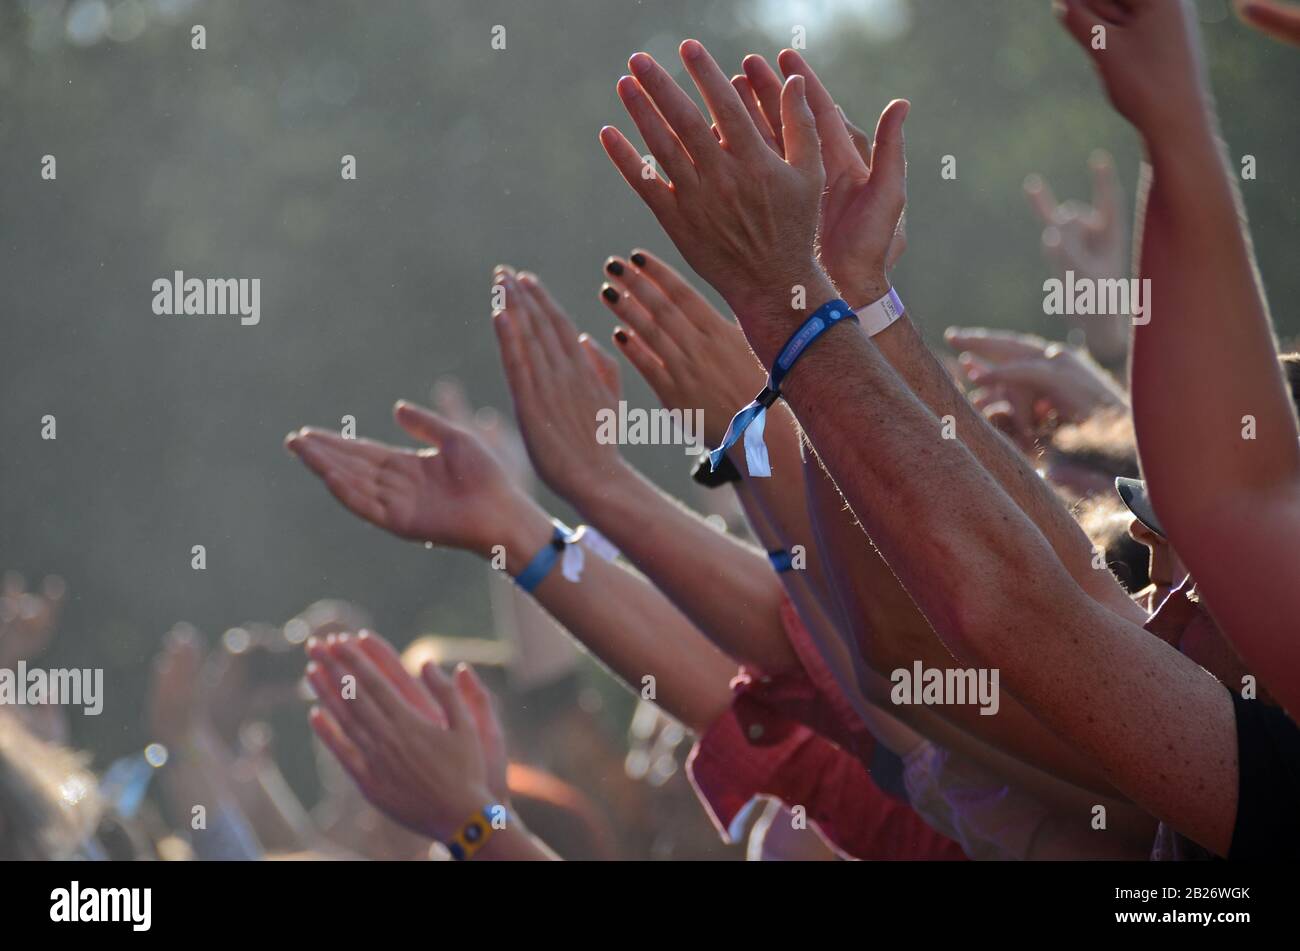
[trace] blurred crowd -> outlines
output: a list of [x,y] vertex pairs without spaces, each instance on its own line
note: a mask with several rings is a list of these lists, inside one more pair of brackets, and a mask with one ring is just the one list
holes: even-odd
[[[928,350],[889,273],[906,250],[905,99],[891,101],[868,134],[796,50],[746,58],[731,78],[694,39],[679,48],[705,112],[649,54],[635,53],[617,92],[656,163],[610,125],[600,144],[693,269],[734,311],[725,316],[679,271],[641,247],[605,259],[597,293],[613,317],[612,345],[678,421],[699,410],[709,451],[695,458],[691,499],[674,499],[639,472],[594,423],[622,399],[620,360],[576,326],[535,273],[503,264],[492,272],[492,324],[514,413],[472,408],[454,379],[438,383],[434,410],[399,400],[393,416],[419,449],[306,426],[284,444],[350,513],[397,537],[465,552],[487,564],[495,629],[478,638],[381,635],[363,605],[320,600],[283,624],[243,622],[214,640],[181,623],[162,638],[142,712],[152,742],[138,753],[97,767],[70,746],[66,707],[45,703],[0,705],[0,858],[296,859],[1258,859],[1300,854],[1300,733],[1289,713],[1300,700],[1300,662],[1288,606],[1300,595],[1294,534],[1300,530],[1300,357],[1275,339],[1189,5],[1181,0],[1062,0],[1057,15],[1095,65],[1106,95],[1142,138],[1146,155],[1130,208],[1112,157],[1095,152],[1091,201],[1059,200],[1040,175],[1025,180],[1027,211],[1040,219],[1048,286],[1137,287],[1118,313],[1082,308],[1063,320],[1058,340],[976,327],[949,327],[943,354]],[[0,669],[36,668],[57,627],[66,584],[52,576],[32,588],[10,573],[0,602]],[[308,717],[320,797],[305,803],[282,771],[286,750],[268,723],[284,709]],[[637,698],[623,735],[609,732],[581,656],[586,651]],[[1238,7],[1247,24],[1300,46],[1300,8],[1251,0]],[[543,485],[585,520],[571,528],[546,511]]]

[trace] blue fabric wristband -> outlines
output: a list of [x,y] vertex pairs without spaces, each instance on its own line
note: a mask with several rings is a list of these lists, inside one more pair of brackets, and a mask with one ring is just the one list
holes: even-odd
[[716,470],[726,452],[744,435],[747,466],[751,477],[767,477],[771,475],[770,465],[762,436],[767,409],[780,398],[780,385],[793,366],[813,342],[834,326],[846,320],[857,320],[856,314],[843,299],[833,299],[815,310],[791,336],[779,352],[765,386],[755,399],[736,414],[728,426],[721,445],[709,453],[711,467]]
[[569,528],[557,520],[553,520],[554,527],[552,537],[514,579],[515,583],[524,590],[531,593],[547,576],[559,560],[572,534]]

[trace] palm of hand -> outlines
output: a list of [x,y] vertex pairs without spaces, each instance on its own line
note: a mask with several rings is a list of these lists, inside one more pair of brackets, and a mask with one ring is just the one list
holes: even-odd
[[497,506],[494,501],[506,487],[504,475],[499,465],[476,439],[468,434],[460,434],[444,440],[441,448],[415,451],[395,451],[380,467],[379,482],[381,489],[380,501],[388,518],[390,530],[405,538],[459,545],[473,542],[472,527],[486,522]]
[[841,287],[853,287],[883,268],[896,230],[901,209],[890,209],[888,197],[875,187],[865,166],[847,171],[828,187],[823,199],[822,224],[819,235],[819,255],[823,267]]

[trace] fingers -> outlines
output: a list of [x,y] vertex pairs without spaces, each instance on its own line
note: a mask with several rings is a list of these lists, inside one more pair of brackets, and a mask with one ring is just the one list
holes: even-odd
[[343,693],[346,686],[343,678],[348,675],[331,656],[325,643],[319,641],[307,649],[311,659],[306,669],[306,676],[318,701],[330,714],[332,718],[355,743],[368,744],[374,742],[371,733],[364,727],[355,714],[353,700],[344,698]]
[[562,351],[558,341],[554,339],[549,320],[545,319],[527,291],[521,284],[519,276],[504,270],[496,278],[506,289],[506,310],[509,314],[511,323],[517,328],[520,352],[526,363],[530,377],[535,384],[555,366],[563,363]]
[[[646,53],[638,52],[629,59],[629,68],[645,95],[637,105],[644,120],[650,120],[645,108],[647,96],[686,152],[694,165],[703,168],[717,164],[722,156],[720,145],[709,130],[709,125],[695,104],[660,65]],[[626,107],[632,112],[633,107],[624,91],[625,83],[620,81],[618,89]],[[698,174],[687,178],[688,183],[698,182]],[[634,90],[628,89],[633,101],[637,99]],[[633,118],[641,129],[641,122],[634,113]],[[647,143],[654,152],[654,143],[647,139]],[[667,166],[671,176],[675,173]]]
[[634,332],[622,327],[616,327],[611,336],[615,345],[624,355],[662,401],[669,385],[671,385],[671,379],[660,357],[652,350]]
[[421,671],[421,680],[446,714],[449,730],[458,731],[473,727],[473,718],[466,706],[464,699],[443,671],[431,660],[425,664]]
[[710,302],[673,268],[653,254],[639,247],[630,254],[629,264],[657,285],[660,290],[699,328],[707,332],[713,322],[727,320],[713,306]]
[[787,161],[793,166],[808,174],[822,175],[822,158],[816,122],[806,98],[804,76],[794,74],[786,82],[781,93],[781,112]]
[[343,669],[356,677],[357,685],[356,697],[352,702],[361,721],[376,734],[396,729],[398,724],[408,721],[414,711],[367,653],[360,648],[356,639],[344,637],[340,640],[334,655]]
[[394,419],[412,437],[436,447],[441,446],[448,440],[462,431],[446,418],[434,412],[404,400],[400,400],[394,406]]
[[638,269],[616,257],[610,260],[617,265],[617,270],[607,267],[611,280],[620,286],[650,313],[657,324],[676,345],[678,350],[684,351],[689,348],[689,338],[694,334],[694,327],[681,310],[664,292],[657,283],[651,280]]
[[483,747],[496,750],[504,749],[504,738],[500,723],[494,711],[491,696],[471,666],[461,663],[455,670],[454,683],[458,693],[464,700]]
[[619,366],[614,357],[602,348],[589,334],[583,333],[578,337],[578,342],[588,363],[612,398],[617,400],[621,394],[621,382]]
[[742,69],[756,97],[761,110],[766,119],[780,151],[784,152],[780,104],[782,80],[762,55],[750,54],[742,62]]
[[723,143],[737,156],[745,158],[764,153],[764,144],[757,127],[737,92],[718,65],[702,44],[689,38],[681,44],[679,50],[682,61],[698,88],[721,134]]
[[638,194],[658,220],[662,223],[676,213],[676,199],[666,182],[654,172],[653,168],[647,166],[642,157],[621,132],[613,127],[607,126],[600,129],[599,140],[606,153],[630,187]]
[[1244,21],[1270,36],[1279,40],[1300,46],[1300,6],[1286,6],[1264,0],[1237,0],[1237,11]]
[[907,100],[895,99],[886,106],[878,120],[872,152],[871,174],[874,182],[877,174],[882,175],[884,182],[905,192],[906,182],[906,164],[903,125],[910,109],[910,104]]
[[373,482],[364,482],[356,477],[345,473],[329,472],[322,476],[326,486],[339,502],[355,514],[380,527],[387,528],[389,520],[386,507],[381,498],[381,489]]
[[774,136],[767,120],[762,111],[753,89],[747,77],[743,75],[732,76],[731,83],[736,91],[761,137],[765,145],[781,156],[781,148]]
[[816,74],[800,54],[789,48],[781,52],[778,61],[784,75],[788,78],[797,75],[804,78],[806,87],[805,92],[808,104],[816,121],[816,129],[821,141],[822,157],[828,179],[832,180],[847,170],[861,166],[861,158],[853,143],[833,99]]
[[1043,356],[1049,345],[1047,341],[1037,336],[1007,331],[999,331],[980,328],[964,328],[950,327],[945,333],[945,341],[956,351],[967,351],[994,362]]
[[1097,226],[1108,232],[1123,220],[1123,211],[1118,178],[1112,158],[1106,151],[1098,150],[1091,156],[1089,164],[1093,174],[1093,207]]
[[348,737],[336,719],[329,713],[317,705],[310,709],[308,717],[310,726],[326,747],[358,785],[364,785],[368,774],[365,758],[358,746]]
[[678,345],[638,299],[607,284],[602,289],[600,296],[602,303],[621,321],[628,325],[645,344],[659,356],[663,363],[670,366],[682,359],[682,351]]
[[1037,392],[1053,392],[1058,373],[1045,359],[1029,359],[1009,361],[981,369],[972,374],[972,382],[982,387],[1005,385],[1029,388]]
[[359,649],[371,659],[382,674],[413,708],[438,723],[442,724],[446,721],[443,712],[424,689],[420,687],[402,664],[400,655],[387,640],[367,630],[362,630],[355,641]]
[[377,465],[382,463],[399,451],[393,447],[369,439],[345,438],[338,433],[331,430],[314,427],[305,427],[297,434],[313,445],[330,451],[334,458],[352,461],[363,460],[367,463]]
[[551,332],[550,338],[569,363],[579,358],[576,328],[539,279],[533,273],[525,273],[520,278],[520,284],[524,291],[528,295],[536,310],[547,323]]
[[1050,187],[1042,177],[1036,174],[1032,174],[1026,177],[1023,187],[1032,207],[1045,227],[1053,225],[1055,221],[1056,212],[1058,205],[1055,197]]
[[698,172],[692,156],[674,128],[638,78],[624,75],[616,85],[616,92],[651,153],[678,189],[690,187],[698,181]]
[[520,405],[527,405],[534,386],[528,360],[523,349],[518,322],[508,311],[501,310],[494,313],[492,319],[493,329],[497,339],[499,352],[508,385],[514,399],[517,413]]

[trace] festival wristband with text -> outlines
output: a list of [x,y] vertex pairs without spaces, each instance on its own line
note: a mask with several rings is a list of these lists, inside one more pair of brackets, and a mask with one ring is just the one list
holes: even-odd
[[763,434],[767,409],[780,397],[780,385],[790,370],[810,345],[830,329],[845,320],[857,320],[856,314],[843,300],[833,299],[815,310],[787,341],[778,354],[765,386],[755,399],[735,415],[728,426],[721,445],[709,453],[711,466],[716,470],[727,450],[743,436],[748,474],[752,477],[770,477],[771,469]]

